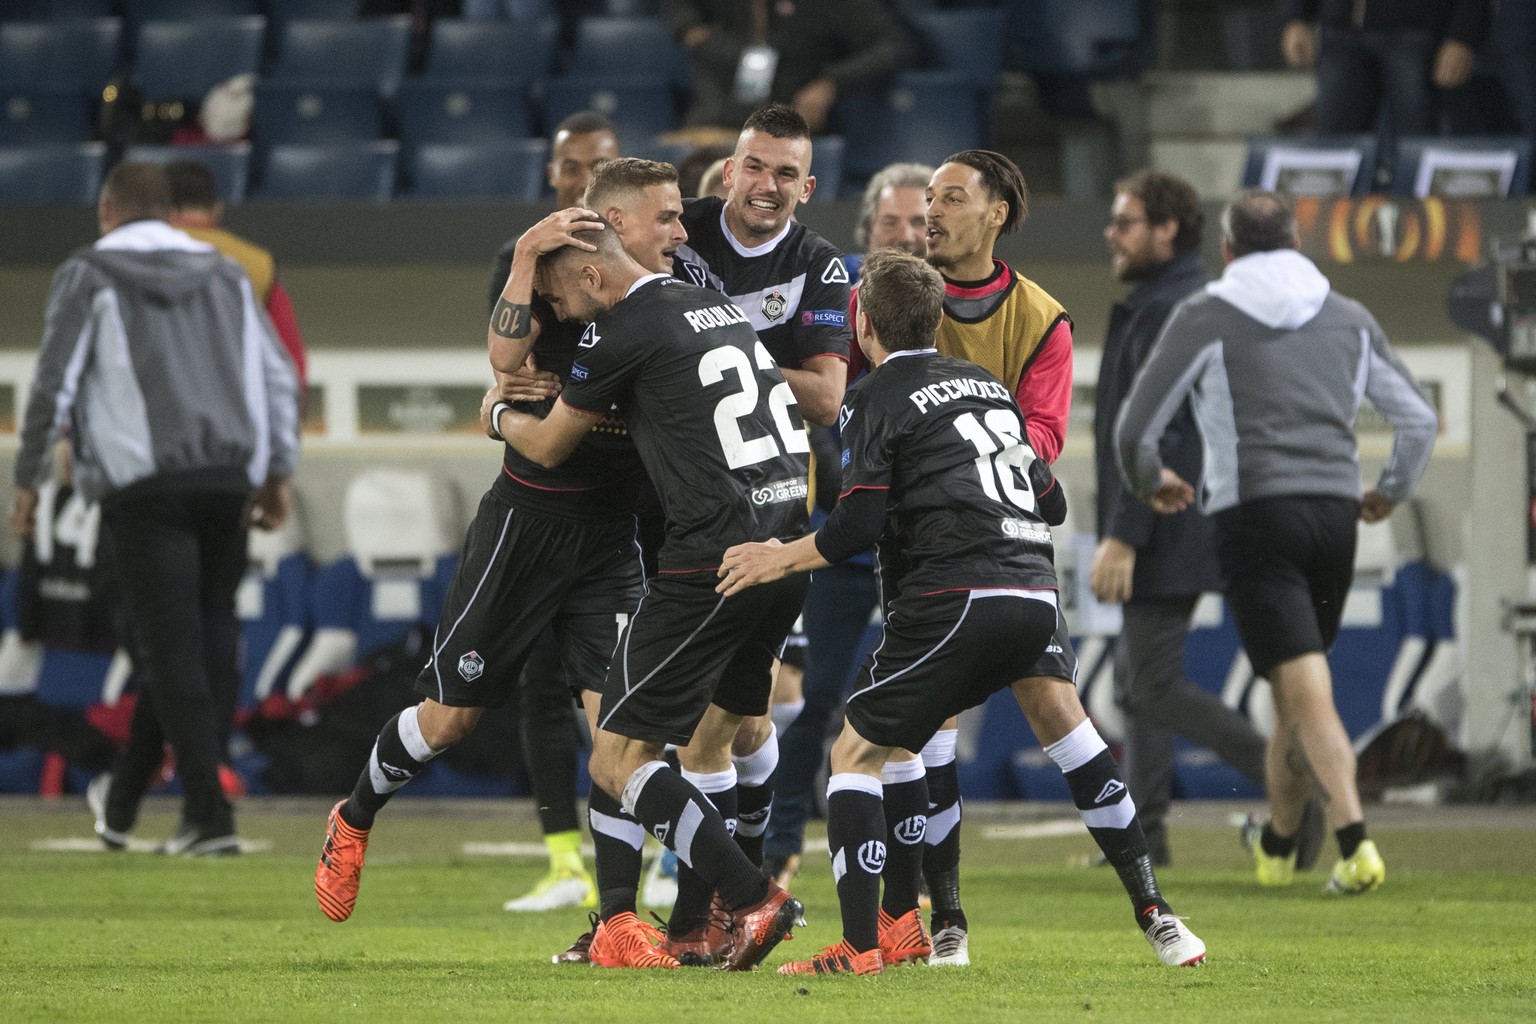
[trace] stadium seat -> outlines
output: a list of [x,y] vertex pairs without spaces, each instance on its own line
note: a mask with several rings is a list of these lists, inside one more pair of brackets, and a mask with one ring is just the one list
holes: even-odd
[[838,199],[841,187],[845,149],[845,139],[841,136],[828,135],[813,138],[812,173],[818,183],[810,201],[814,203],[834,202]]
[[525,139],[531,132],[525,95],[521,86],[496,83],[481,85],[411,81],[404,84],[395,99],[402,146],[408,150],[423,143],[494,143]]
[[275,531],[252,530],[248,547],[248,568],[237,592],[236,607],[241,623],[243,652],[242,685],[238,707],[246,708],[274,692],[286,692],[287,676],[298,659],[309,632],[309,597],[313,568],[308,556],[301,548],[302,535],[296,516],[291,516],[283,528]]
[[262,42],[267,21],[262,16],[236,18],[146,22],[137,28],[133,62],[133,77],[149,100],[192,98],[200,100],[217,84],[236,75],[256,73],[260,65]]
[[72,146],[0,147],[0,203],[35,204],[58,203],[95,203],[100,187],[106,150],[104,143],[93,142]]
[[433,23],[423,79],[436,81],[466,79],[487,80],[495,79],[522,83],[543,78],[552,70],[557,49],[559,25],[553,17],[525,21],[481,23],[460,19],[442,19]]
[[523,20],[531,18],[541,18],[551,13],[552,7],[550,0],[463,0],[462,15],[466,20],[483,22],[505,20]]
[[318,143],[374,140],[384,136],[384,108],[379,94],[371,86],[335,87],[324,83],[300,84],[261,82],[256,87],[251,133],[259,145],[300,142]]
[[630,75],[642,66],[650,69],[653,74],[663,75],[674,85],[684,85],[691,74],[689,60],[675,42],[667,24],[658,17],[629,17],[589,16],[581,19],[576,28],[574,43],[566,68],[567,73],[574,75]]
[[185,146],[131,145],[125,149],[124,159],[153,162],[163,164],[179,160],[197,160],[207,166],[213,175],[218,199],[227,204],[243,203],[247,193],[251,148],[250,143],[240,142],[225,145]]
[[928,67],[961,75],[978,88],[992,88],[1001,69],[1004,13],[996,8],[963,8],[958,9],[921,10],[910,13],[907,19],[924,45],[924,53]]
[[314,636],[291,675],[287,695],[300,699],[321,675],[351,667],[359,654],[398,639],[414,623],[434,624],[439,614],[454,563],[441,483],[427,473],[393,468],[362,471],[349,483],[344,502],[344,519],[349,555],[321,569],[314,579],[311,601]]
[[378,141],[328,144],[284,144],[270,147],[261,163],[259,186],[253,192],[258,198],[282,200],[368,200],[386,203],[392,198],[400,145],[391,139]]
[[226,18],[256,15],[261,14],[261,3],[257,0],[120,0],[119,6],[125,19],[134,24],[155,21],[179,21],[210,18]]
[[0,90],[21,89],[71,89],[97,93],[112,76],[121,60],[122,22],[114,17],[90,20],[57,22],[0,23]]
[[409,16],[401,15],[357,20],[292,20],[280,25],[276,56],[268,70],[269,77],[311,83],[323,82],[332,86],[371,87],[385,95],[393,95],[406,69],[411,27]]
[[619,17],[658,16],[662,13],[660,0],[598,0],[596,7],[599,14]]
[[538,202],[543,190],[548,145],[540,138],[513,141],[466,144],[425,144],[410,150],[406,163],[406,176],[409,183],[409,194],[418,198],[495,198],[527,203]]
[[1432,195],[1447,198],[1500,198],[1525,196],[1531,191],[1532,138],[1519,136],[1443,137],[1406,136],[1397,140],[1391,187],[1393,194],[1423,197]]
[[1132,75],[1146,67],[1156,53],[1155,15],[1148,0],[1010,0],[1007,6],[1003,61],[1007,68],[1032,74],[1079,75],[1097,78]]
[[265,11],[275,26],[294,20],[345,20],[357,17],[361,0],[264,0]]
[[609,117],[615,123],[623,152],[641,151],[651,137],[670,131],[676,126],[673,110],[673,92],[669,81],[662,77],[564,75],[545,80],[543,91],[543,111],[545,127],[551,128],[572,114],[585,110],[595,110]]
[[885,88],[852,90],[838,100],[838,116],[847,144],[844,172],[847,178],[863,181],[887,164],[899,161],[916,161],[935,164],[956,151],[977,146],[982,142],[981,98],[964,76],[940,72],[908,72],[899,74]]
[[78,143],[90,140],[94,134],[97,99],[90,93],[72,90],[16,91],[0,90],[0,145],[9,146]]
[[1352,136],[1324,136],[1304,138],[1258,136],[1249,139],[1242,186],[1276,189],[1295,195],[1363,194],[1371,191],[1377,159],[1377,139],[1371,135]]
[[108,17],[113,14],[113,0],[5,0],[0,6],[0,21],[62,21],[74,19],[92,19]]

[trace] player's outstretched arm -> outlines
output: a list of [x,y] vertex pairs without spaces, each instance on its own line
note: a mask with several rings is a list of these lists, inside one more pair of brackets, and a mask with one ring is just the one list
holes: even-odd
[[487,333],[488,349],[492,365],[498,372],[514,374],[525,364],[538,336],[539,326],[531,311],[538,257],[567,245],[573,245],[588,251],[595,251],[595,246],[579,237],[582,232],[603,229],[604,224],[595,212],[578,207],[572,207],[549,215],[525,231],[516,244],[509,276],[493,309]]
[[722,581],[716,588],[717,592],[729,597],[751,586],[775,581],[793,573],[810,571],[830,565],[817,551],[815,534],[809,534],[786,545],[775,539],[764,542],[752,542],[734,546],[726,551],[717,574]]
[[499,436],[526,458],[546,468],[552,468],[561,464],[574,452],[598,416],[574,408],[562,402],[556,402],[547,417],[542,419],[516,410],[505,402],[496,402],[491,411],[491,423]]
[[821,426],[830,426],[836,422],[846,387],[848,363],[836,356],[826,355],[806,359],[799,370],[781,367],[780,371],[789,385],[803,419]]

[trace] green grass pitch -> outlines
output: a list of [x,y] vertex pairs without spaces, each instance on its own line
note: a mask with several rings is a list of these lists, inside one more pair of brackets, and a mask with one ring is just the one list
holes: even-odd
[[[81,800],[4,799],[0,810],[0,1022],[27,1022],[465,1022],[593,1024],[864,1021],[903,1024],[932,1021],[1243,1022],[1536,1021],[1536,812],[1529,808],[1371,810],[1372,832],[1388,862],[1388,882],[1379,892],[1356,898],[1326,897],[1317,871],[1284,890],[1260,890],[1226,820],[1233,806],[1180,805],[1171,831],[1178,866],[1160,873],[1165,893],[1210,947],[1208,965],[1193,969],[1162,968],[1133,925],[1129,907],[1110,871],[1081,866],[1093,847],[1085,832],[1046,828],[1032,838],[1000,838],[1006,827],[1062,818],[1064,808],[976,807],[964,832],[964,885],[974,963],[969,969],[902,968],[874,978],[786,978],[771,968],[838,938],[837,906],[823,847],[814,841],[795,891],[806,901],[809,924],[750,976],[701,971],[635,972],[551,965],[548,958],[586,926],[579,911],[514,916],[499,908],[537,880],[542,859],[476,855],[467,845],[538,841],[527,803],[396,800],[379,819],[354,919],[333,925],[316,909],[311,879],[328,802],[248,800],[240,809],[241,836],[257,848],[236,859],[193,861],[67,849],[88,846],[89,818]],[[138,830],[147,839],[170,833],[175,806],[153,800]]]

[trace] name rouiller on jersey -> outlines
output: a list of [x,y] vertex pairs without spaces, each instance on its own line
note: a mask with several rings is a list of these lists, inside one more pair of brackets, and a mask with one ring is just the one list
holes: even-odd
[[683,316],[692,327],[695,333],[735,324],[750,323],[747,315],[735,304],[725,304],[694,310],[683,311]]
[[1009,391],[999,383],[971,378],[956,378],[930,384],[911,393],[909,398],[922,414],[951,401],[966,397],[981,397],[1011,401],[1013,397]]

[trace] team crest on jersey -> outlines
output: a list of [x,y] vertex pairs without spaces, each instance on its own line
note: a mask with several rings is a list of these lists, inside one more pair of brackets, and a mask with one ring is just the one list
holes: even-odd
[[779,290],[775,290],[764,296],[761,305],[761,312],[768,321],[777,321],[785,315],[788,309],[787,300]]
[[826,284],[849,284],[849,277],[842,259],[834,257],[829,263],[821,276],[821,283]]
[[701,267],[691,262],[682,261],[682,265],[692,283],[699,287],[708,287],[707,275],[706,271]]
[[461,656],[458,663],[458,672],[466,681],[473,682],[483,674],[484,668],[484,661],[474,650]]
[[588,348],[593,347],[600,341],[600,337],[596,331],[595,322],[588,325],[581,338],[578,344],[578,348]]

